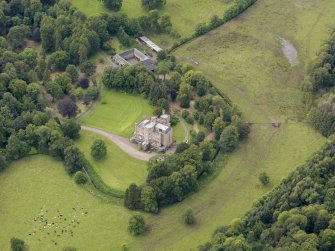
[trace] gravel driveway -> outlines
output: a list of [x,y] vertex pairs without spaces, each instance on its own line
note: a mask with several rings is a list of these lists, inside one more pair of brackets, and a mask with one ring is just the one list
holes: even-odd
[[149,153],[138,150],[135,144],[133,144],[126,138],[98,129],[90,127],[85,126],[81,126],[81,129],[85,131],[93,132],[100,135],[105,137],[110,140],[114,143],[123,151],[129,155],[135,158],[140,160],[147,161],[152,157],[156,155],[156,153]]

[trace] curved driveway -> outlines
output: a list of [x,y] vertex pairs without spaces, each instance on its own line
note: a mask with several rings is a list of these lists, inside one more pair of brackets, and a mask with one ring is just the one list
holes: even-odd
[[126,138],[98,129],[90,127],[85,126],[81,126],[81,129],[86,131],[93,132],[105,137],[110,140],[114,143],[123,151],[129,155],[135,158],[140,160],[147,161],[152,157],[156,155],[156,153],[149,153],[138,150],[135,144],[133,144]]

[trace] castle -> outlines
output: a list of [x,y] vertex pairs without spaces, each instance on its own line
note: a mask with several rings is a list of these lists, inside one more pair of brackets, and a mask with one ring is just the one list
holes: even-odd
[[131,141],[138,144],[141,148],[145,149],[152,148],[159,151],[164,151],[168,149],[173,143],[172,130],[170,122],[170,115],[164,114],[159,117],[154,116],[150,119],[146,118],[139,122],[135,126],[135,132],[131,139]]

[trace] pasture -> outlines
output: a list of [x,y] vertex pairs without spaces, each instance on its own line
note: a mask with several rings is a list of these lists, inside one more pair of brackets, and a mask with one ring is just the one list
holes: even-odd
[[139,96],[127,94],[115,91],[104,90],[103,95],[96,108],[82,120],[82,124],[88,126],[107,131],[121,136],[129,138],[134,133],[135,123],[139,121],[146,116],[151,116],[153,112],[153,108],[149,105],[148,101],[143,98]]
[[[166,4],[159,12],[161,14],[166,14],[170,16],[173,27],[182,37],[188,37],[194,33],[196,25],[202,22],[208,22],[213,15],[223,16],[224,12],[230,5],[231,0],[209,0],[205,1],[191,0],[186,0],[182,1],[178,0],[168,0]],[[113,13],[105,7],[101,1],[95,0],[70,0],[74,5],[88,16],[98,15],[102,13]],[[120,12],[128,15],[129,17],[134,18],[148,14],[141,6],[141,0],[124,0]]]
[[[84,152],[86,158],[93,166],[95,170],[106,184],[115,189],[123,191],[133,182],[139,185],[145,181],[147,173],[147,169],[146,162],[135,159],[125,153],[112,142],[104,137],[91,132],[81,131],[79,140],[75,141],[76,146],[82,151]],[[107,149],[107,154],[105,158],[101,160],[95,160],[91,155],[91,146],[95,139],[102,139],[106,143]]]
[[27,244],[29,250],[61,250],[66,246],[73,246],[80,250],[120,250],[122,245],[129,242],[132,237],[127,232],[127,223],[132,213],[124,208],[122,204],[117,202],[111,203],[104,202],[95,195],[75,184],[72,178],[66,174],[62,163],[47,156],[35,155],[13,163],[9,168],[0,174],[0,182],[1,186],[0,195],[0,219],[1,223],[0,236],[0,250],[9,250],[9,239],[14,236],[23,239]]

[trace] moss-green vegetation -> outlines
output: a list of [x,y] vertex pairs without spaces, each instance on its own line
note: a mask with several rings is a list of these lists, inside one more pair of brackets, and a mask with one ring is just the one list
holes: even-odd
[[[207,0],[207,1],[186,0],[182,1],[178,0],[168,0],[166,5],[159,12],[162,14],[166,14],[170,16],[173,27],[182,37],[188,37],[194,33],[196,25],[202,22],[208,22],[213,15],[223,16],[224,12],[230,5],[230,1]],[[97,0],[71,0],[74,6],[75,6],[87,15],[92,16],[104,13],[109,13],[110,11],[106,8],[104,6],[102,2]],[[121,12],[126,14],[130,17],[139,17],[147,14],[148,12],[141,7],[141,0],[124,0]]]
[[[84,152],[85,156],[95,169],[104,182],[112,188],[124,191],[126,187],[128,187],[130,183],[135,182],[138,184],[142,184],[145,180],[147,172],[146,169],[147,167],[145,162],[137,160],[131,157],[118,148],[114,143],[103,137],[94,133],[82,131],[80,135],[80,139],[76,141],[76,145]],[[100,160],[95,160],[91,155],[91,145],[95,139],[102,139],[106,143],[107,149],[107,153],[106,157]]]
[[96,108],[86,117],[82,120],[82,124],[117,134],[125,137],[129,137],[133,134],[134,130],[135,123],[141,120],[145,116],[151,116],[153,111],[152,107],[148,103],[145,99],[139,96],[135,96],[114,91],[104,90],[103,96]]
[[[106,203],[94,195],[89,193],[75,183],[73,179],[67,175],[61,162],[56,161],[49,157],[40,155],[36,155],[15,162],[0,175],[1,188],[0,193],[1,202],[0,221],[2,221],[0,235],[0,250],[9,250],[10,238],[14,236],[25,241],[30,250],[60,250],[66,246],[73,246],[80,250],[119,250],[123,244],[128,243],[132,238],[127,232],[127,223],[132,214],[117,202],[111,203]],[[45,225],[45,219],[50,225]],[[41,218],[43,212],[43,221]]]

